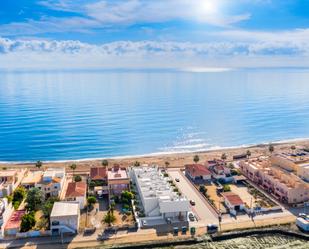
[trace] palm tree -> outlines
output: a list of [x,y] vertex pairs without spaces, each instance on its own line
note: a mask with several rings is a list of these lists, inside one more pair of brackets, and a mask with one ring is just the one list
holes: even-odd
[[108,164],[108,159],[107,161],[106,159],[102,161],[102,166],[107,167],[109,163]]
[[165,168],[169,168],[167,167],[171,164],[167,161],[165,161]]
[[72,181],[74,178],[74,172],[77,167],[77,165],[76,164],[72,164],[71,166],[70,164],[70,168],[71,168],[73,172],[73,176]]
[[39,170],[42,166],[42,162],[41,161],[37,161],[35,165]]
[[247,150],[246,155],[248,159],[251,157],[251,151],[249,150]]
[[225,163],[225,161],[227,158],[226,152],[225,154],[224,152],[221,156],[221,158]]
[[296,149],[296,147],[297,146],[293,145],[291,147],[292,152],[294,153]]
[[271,144],[270,143],[268,149],[271,154],[273,153],[275,148],[273,148],[275,147]]
[[196,165],[198,163],[200,159],[198,155],[195,155],[193,159],[193,160],[195,163]]

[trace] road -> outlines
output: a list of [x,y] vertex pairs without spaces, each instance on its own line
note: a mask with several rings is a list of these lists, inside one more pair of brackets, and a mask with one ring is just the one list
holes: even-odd
[[192,207],[193,212],[196,214],[198,219],[199,223],[202,223],[206,225],[212,223],[217,224],[218,222],[217,214],[215,212],[209,205],[207,202],[201,195],[194,187],[191,183],[179,170],[175,169],[171,169],[167,171],[170,176],[170,177],[174,179],[177,178],[181,181],[178,182],[174,181],[182,194],[186,196],[189,200],[194,200],[196,205]]

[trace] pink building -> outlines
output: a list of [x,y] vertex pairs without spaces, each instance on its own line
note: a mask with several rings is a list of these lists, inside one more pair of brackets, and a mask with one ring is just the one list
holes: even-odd
[[119,165],[115,164],[113,168],[108,169],[107,174],[107,178],[109,190],[110,195],[118,195],[122,193],[124,191],[129,190],[130,184],[130,180],[126,170],[126,168],[121,168]]
[[250,160],[240,162],[240,167],[244,175],[252,181],[256,183],[279,200],[279,201],[290,204],[295,204],[304,202],[309,201],[309,184],[304,181],[294,174],[283,169],[279,167],[271,166],[270,161],[266,160]]

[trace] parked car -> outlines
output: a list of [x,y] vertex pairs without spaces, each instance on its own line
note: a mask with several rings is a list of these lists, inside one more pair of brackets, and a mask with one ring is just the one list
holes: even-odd
[[216,233],[218,230],[218,226],[214,224],[208,224],[207,227],[207,233],[211,233],[209,234],[213,233]]
[[193,206],[195,206],[195,201],[194,200],[190,200],[190,204]]
[[179,178],[175,178],[175,181],[178,182],[180,181]]

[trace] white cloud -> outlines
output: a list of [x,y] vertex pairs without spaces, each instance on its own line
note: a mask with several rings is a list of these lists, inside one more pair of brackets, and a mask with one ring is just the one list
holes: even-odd
[[168,21],[181,20],[197,22],[220,27],[229,27],[236,23],[249,19],[251,15],[249,13],[233,14],[224,14],[220,7],[227,4],[228,0],[158,0],[154,1],[146,0],[93,0],[89,1],[75,0],[43,0],[38,3],[50,9],[72,13],[69,16],[61,17],[49,16],[45,14],[38,19],[29,19],[23,22],[13,22],[0,25],[0,35],[5,36],[32,35],[46,33],[71,32],[88,32],[92,29],[112,27],[120,27],[138,24],[146,24],[167,22]]
[[[222,67],[226,68],[235,67],[265,67],[278,66],[283,67],[288,66],[309,67],[309,47],[308,34],[309,30],[294,30],[275,34],[263,32],[264,33],[258,33],[235,30],[228,33],[215,33],[220,37],[229,37],[229,40],[222,42],[206,42],[202,43],[182,42],[152,41],[140,41],[136,42],[128,41],[119,41],[97,45],[93,45],[76,41],[30,40],[15,40],[0,38],[0,68],[9,69],[21,69],[33,68],[38,69],[42,68],[47,69],[96,69],[119,68],[185,68]],[[246,33],[246,37],[241,37]]]

